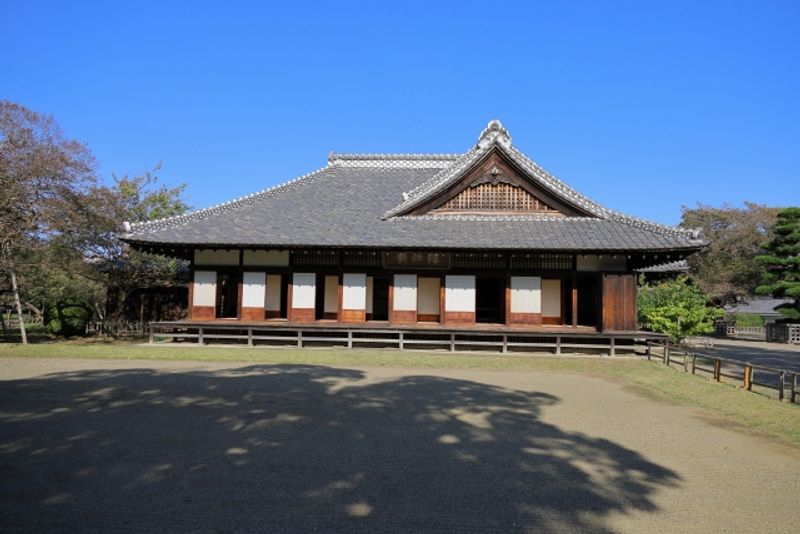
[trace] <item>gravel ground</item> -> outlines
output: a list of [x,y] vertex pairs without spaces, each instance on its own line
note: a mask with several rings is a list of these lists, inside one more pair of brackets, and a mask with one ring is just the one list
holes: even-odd
[[753,341],[726,339],[714,339],[714,347],[707,349],[698,347],[697,351],[703,353],[725,358],[733,359],[783,370],[800,372],[800,345],[769,343],[758,341]]
[[538,372],[222,364],[185,362],[0,359],[0,531],[97,532],[119,531],[274,532],[539,532],[543,531],[634,532],[792,532],[800,521],[800,450],[729,428],[686,407],[655,402],[613,382],[587,376]]

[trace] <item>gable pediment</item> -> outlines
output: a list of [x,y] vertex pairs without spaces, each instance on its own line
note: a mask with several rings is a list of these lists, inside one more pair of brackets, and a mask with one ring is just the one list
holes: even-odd
[[580,216],[585,215],[540,187],[496,147],[448,187],[418,206],[407,214],[413,215],[434,214],[473,214],[477,215],[516,214],[537,214],[558,217]]

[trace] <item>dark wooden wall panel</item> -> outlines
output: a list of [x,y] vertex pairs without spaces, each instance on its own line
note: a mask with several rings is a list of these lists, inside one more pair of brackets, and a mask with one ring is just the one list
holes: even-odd
[[602,331],[633,331],[637,329],[636,295],[636,275],[603,275],[602,292]]

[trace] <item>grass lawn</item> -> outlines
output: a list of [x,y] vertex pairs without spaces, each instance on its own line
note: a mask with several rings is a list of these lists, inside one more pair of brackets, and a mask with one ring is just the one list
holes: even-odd
[[79,341],[31,344],[27,346],[0,343],[0,357],[210,361],[279,364],[304,364],[309,365],[423,368],[447,368],[582,373],[611,379],[645,396],[664,402],[674,402],[699,408],[703,415],[718,418],[727,425],[748,429],[800,445],[800,405],[790,405],[728,385],[716,383],[642,359],[620,358],[501,355],[496,353],[399,351],[395,349],[358,349],[350,350],[337,348],[313,349],[174,346],[146,346],[128,343]]

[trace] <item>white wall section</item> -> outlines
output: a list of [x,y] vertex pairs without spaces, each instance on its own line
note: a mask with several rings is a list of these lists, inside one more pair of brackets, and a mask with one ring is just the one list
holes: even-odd
[[281,275],[270,274],[266,276],[266,293],[264,305],[265,309],[271,311],[280,311],[281,307]]
[[467,275],[447,275],[445,285],[445,310],[449,312],[475,312],[475,276]]
[[242,303],[242,307],[255,307],[259,308],[264,306],[266,289],[265,278],[265,273],[261,272],[243,272]]
[[416,311],[417,307],[417,276],[412,274],[397,274],[394,276],[393,299],[393,307],[395,311]]
[[426,315],[438,315],[440,306],[440,279],[429,277],[419,277],[418,282],[418,313]]
[[216,306],[216,285],[217,273],[214,271],[194,271],[193,301],[192,306]]
[[561,317],[561,279],[544,279],[542,282],[542,315],[548,317]]
[[197,265],[224,266],[230,266],[239,265],[239,250],[209,249],[199,249],[194,251],[194,264]]
[[243,266],[289,266],[289,251],[271,250],[244,250],[243,257]]
[[342,308],[350,310],[366,310],[367,302],[367,282],[365,274],[349,273],[343,274],[343,287]]
[[373,298],[374,293],[373,289],[374,285],[374,281],[373,277],[367,277],[366,282],[366,313],[370,314],[373,313]]
[[316,273],[294,273],[292,284],[292,308],[299,309],[315,308],[315,287]]
[[511,313],[541,313],[541,289],[542,281],[540,277],[529,277],[511,276],[511,296],[510,309]]
[[338,309],[338,276],[332,275],[334,276],[325,276],[324,312],[328,313],[337,313]]

